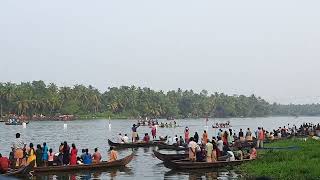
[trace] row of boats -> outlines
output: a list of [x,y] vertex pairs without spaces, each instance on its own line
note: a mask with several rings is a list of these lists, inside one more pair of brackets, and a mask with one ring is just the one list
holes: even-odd
[[[227,161],[223,161],[223,160],[215,162],[191,162],[191,161],[186,158],[188,158],[188,154],[187,153],[179,154],[180,153],[174,154],[163,154],[158,151],[154,150],[153,152],[155,157],[156,157],[164,163],[165,167],[169,168],[170,169],[184,169],[182,170],[191,169],[201,169],[216,168],[228,166],[233,166],[250,161],[249,159],[245,160]],[[165,150],[186,151],[188,150],[188,147],[182,146],[173,145],[165,144],[164,141],[143,142],[139,143],[118,143],[112,142],[109,138],[108,140],[108,144],[119,149],[126,148],[152,147],[158,147],[158,150],[165,149]]]

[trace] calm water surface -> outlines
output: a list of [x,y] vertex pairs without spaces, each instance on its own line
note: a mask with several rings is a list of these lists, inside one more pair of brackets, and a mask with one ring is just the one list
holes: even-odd
[[[119,132],[131,135],[131,127],[135,120],[111,120],[111,130],[108,126],[109,120],[79,120],[77,121],[67,122],[67,129],[64,129],[64,122],[51,121],[37,122],[30,122],[25,129],[21,126],[5,126],[4,123],[0,123],[0,152],[5,155],[9,154],[11,145],[15,138],[15,133],[20,132],[24,140],[28,145],[31,141],[35,144],[41,144],[46,141],[48,146],[56,152],[61,142],[66,141],[70,144],[75,143],[79,151],[84,148],[88,148],[92,152],[95,147],[98,147],[103,156],[103,160],[107,160],[107,150],[109,147],[107,143],[107,139],[112,139],[115,141]],[[113,169],[106,171],[81,172],[62,174],[54,174],[50,175],[46,174],[38,176],[32,178],[44,180],[51,179],[142,179],[231,179],[236,179],[240,176],[231,169],[220,169],[216,171],[211,170],[207,171],[176,172],[166,168],[152,153],[153,148],[140,148],[136,150],[136,155],[132,162],[126,168],[118,169]],[[208,123],[208,127],[217,122],[225,122],[229,119],[233,128],[237,133],[240,128],[245,129],[248,127],[255,129],[259,126],[263,126],[266,130],[271,130],[275,128],[289,124],[291,125],[295,124],[299,125],[305,122],[309,122],[320,123],[320,117],[301,117],[297,118],[291,117],[269,117],[267,118],[242,118],[220,119],[210,119]],[[205,128],[207,130],[205,119],[189,119],[187,120],[176,120],[181,127],[173,128],[158,128],[157,135],[165,136],[183,135],[184,127],[187,126],[190,128],[190,135],[197,131],[200,136]],[[150,135],[150,128],[146,127],[138,127],[138,133],[141,138],[147,131]],[[132,150],[123,150],[118,152],[120,158],[130,154]],[[208,128],[209,137],[216,135],[216,129]],[[158,120],[161,122],[170,122],[165,120]]]

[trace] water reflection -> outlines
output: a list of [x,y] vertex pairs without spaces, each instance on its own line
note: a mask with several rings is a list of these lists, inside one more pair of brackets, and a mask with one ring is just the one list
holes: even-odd
[[101,179],[105,179],[105,177],[110,177],[110,179],[114,179],[119,175],[126,175],[128,176],[133,175],[132,169],[128,167],[122,167],[120,168],[104,170],[86,171],[76,172],[78,171],[73,171],[61,173],[43,173],[37,174],[30,178],[30,179],[35,180],[75,180],[79,179],[84,180]]
[[200,179],[215,180],[219,178],[220,179],[238,179],[240,176],[231,169],[210,169],[206,170],[190,170],[186,171],[180,170],[179,171],[173,170],[169,171],[164,174],[164,179],[183,179],[196,180]]

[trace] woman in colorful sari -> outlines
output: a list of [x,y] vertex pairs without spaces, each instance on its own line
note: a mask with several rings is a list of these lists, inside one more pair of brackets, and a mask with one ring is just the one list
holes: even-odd
[[36,165],[37,167],[41,167],[42,165],[42,149],[40,144],[37,145],[36,154],[35,152],[36,156]]
[[72,144],[71,155],[70,161],[70,165],[76,165],[77,163],[77,150],[75,144]]
[[48,160],[48,147],[44,141],[43,145],[42,154],[42,158],[45,168],[47,166]]
[[33,143],[30,143],[29,148],[28,155],[27,164],[31,164],[32,167],[35,167],[35,163],[36,157]]

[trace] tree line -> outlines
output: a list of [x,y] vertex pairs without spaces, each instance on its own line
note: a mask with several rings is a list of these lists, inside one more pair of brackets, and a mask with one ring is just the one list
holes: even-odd
[[14,114],[31,116],[40,114],[53,116],[59,114],[70,114],[82,116],[87,115],[91,116],[108,117],[138,118],[141,117],[164,118],[171,117],[175,118],[204,117],[257,117],[273,115],[311,115],[315,116],[320,114],[320,104],[296,105],[284,105],[273,103],[272,105],[260,97],[239,95],[227,95],[223,93],[218,93],[210,94],[205,89],[198,93],[191,90],[185,90],[179,89],[166,92],[162,91],[156,91],[149,88],[132,86],[110,87],[106,92],[101,92],[92,86],[76,85],[72,87],[59,87],[53,83],[47,85],[42,81],[34,81],[30,82],[23,82],[19,84],[11,83],[0,83],[0,102],[3,114]]

